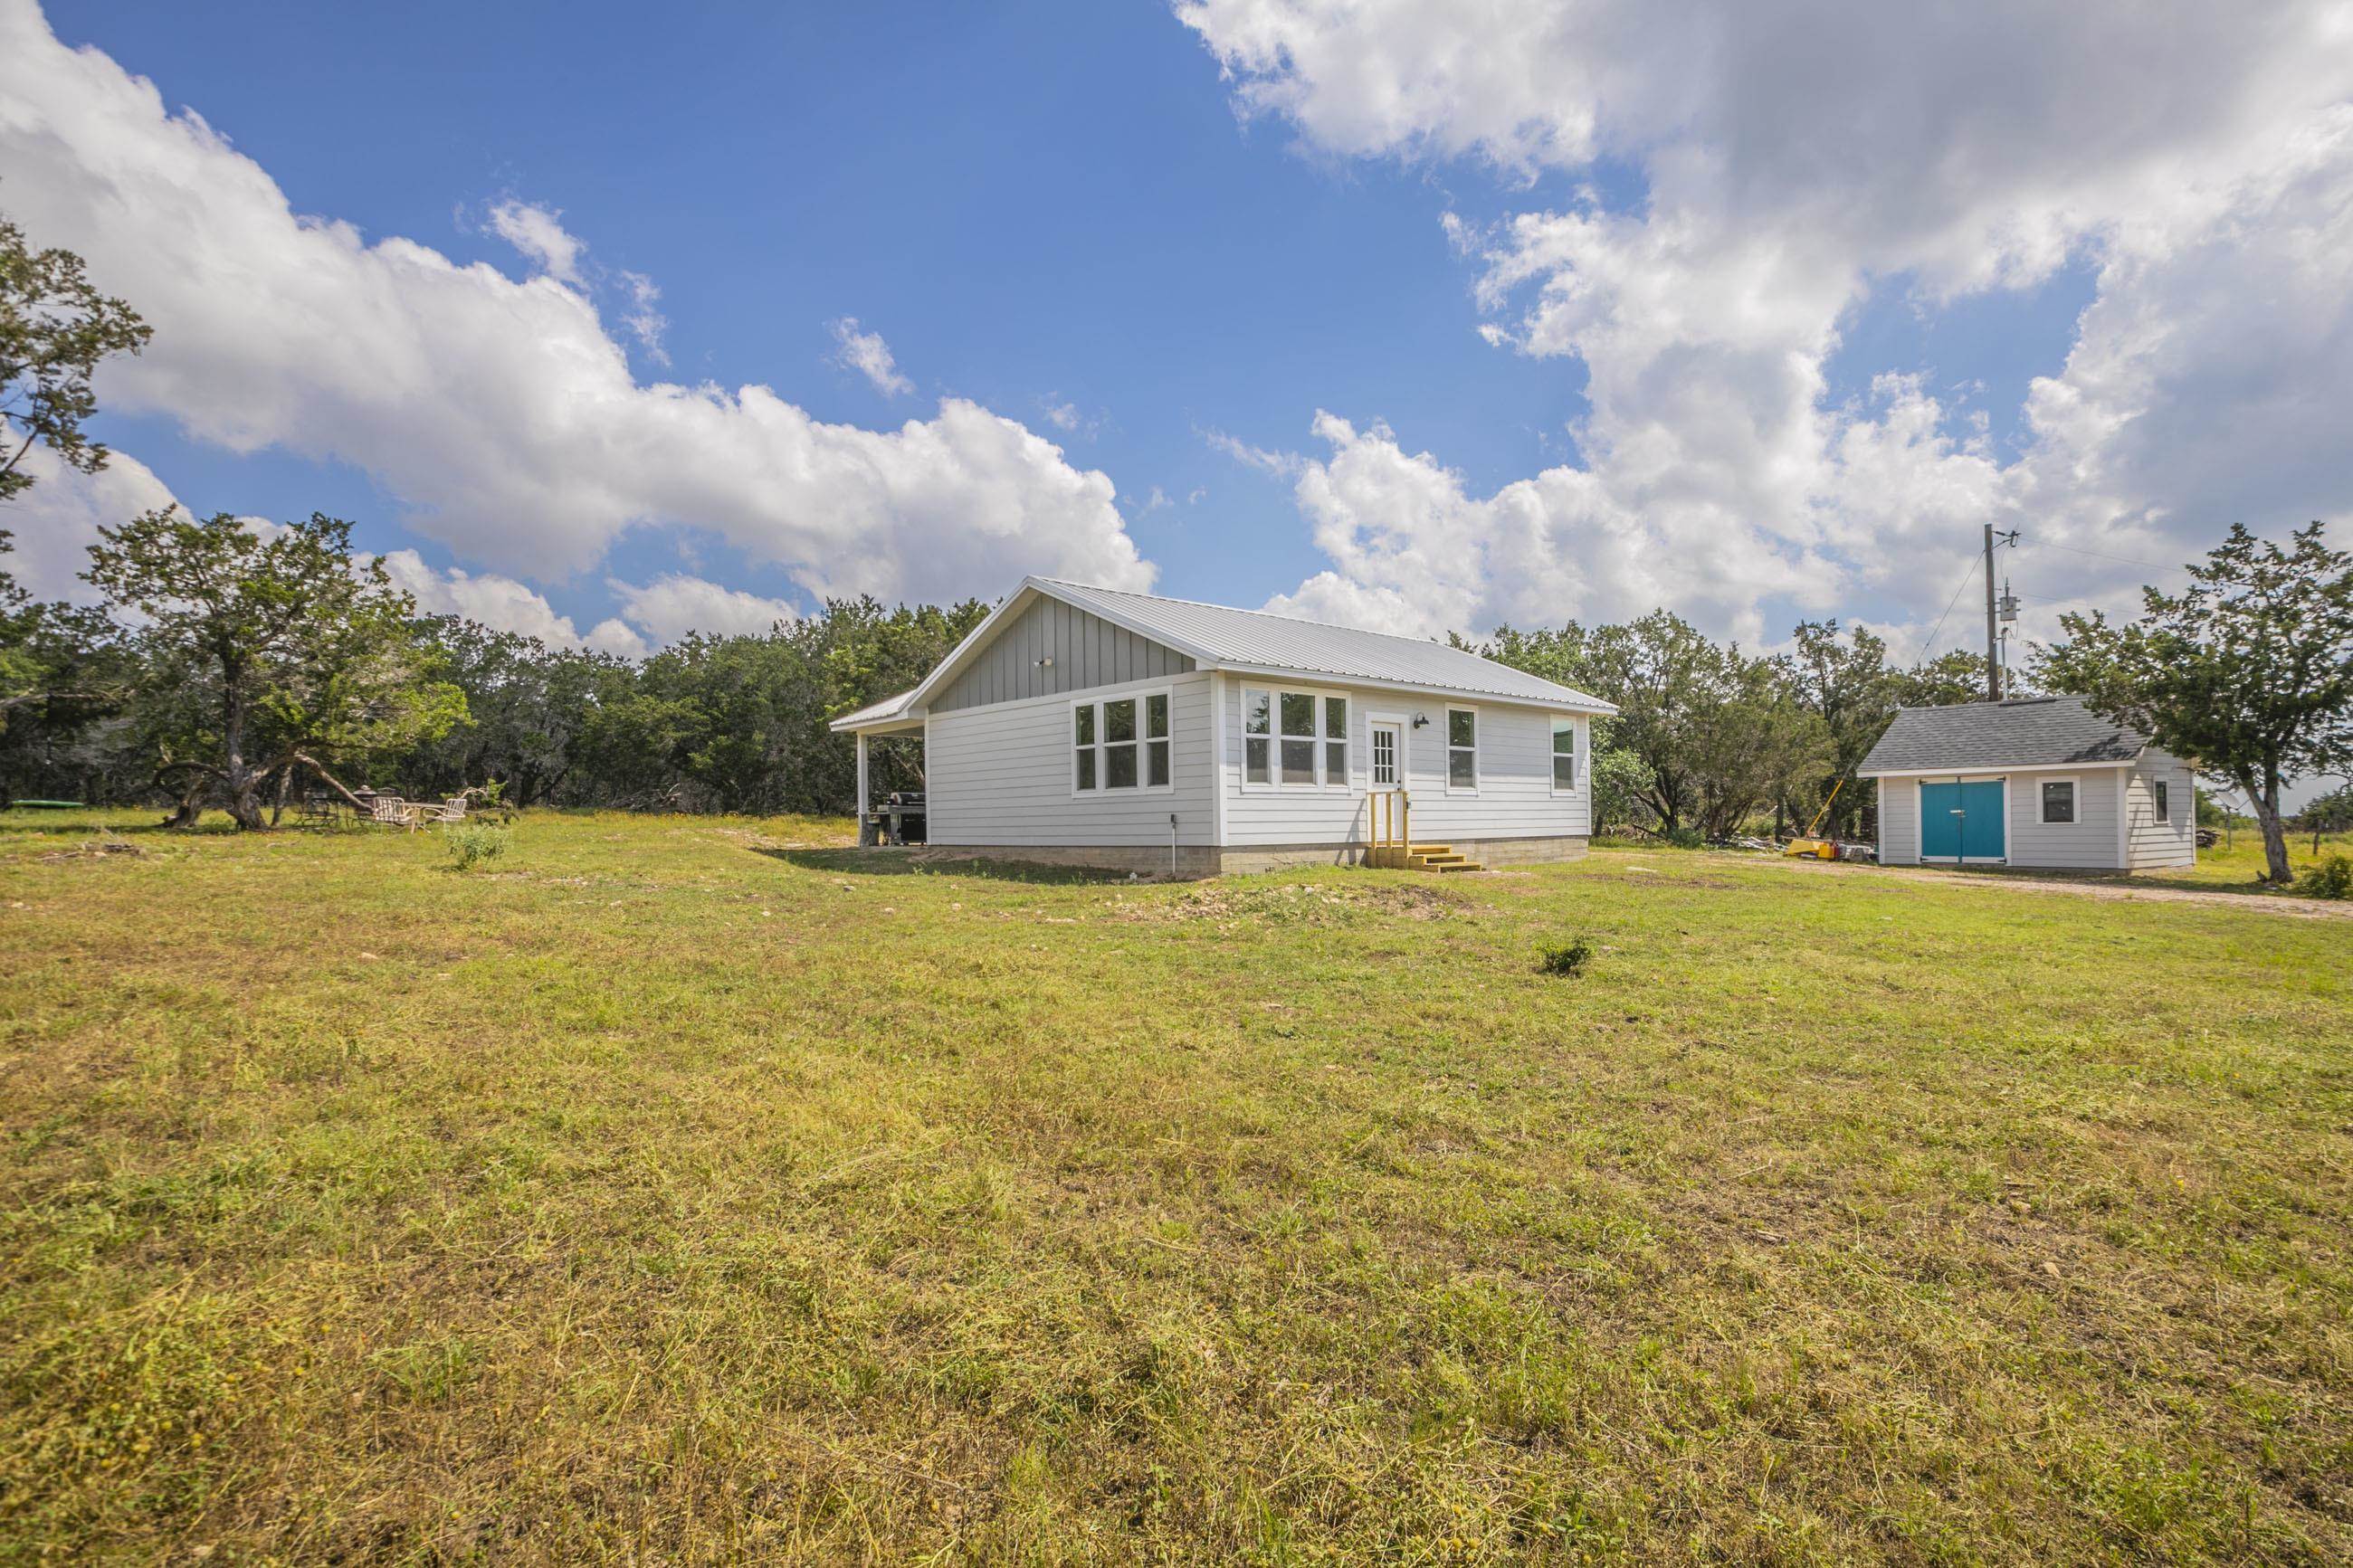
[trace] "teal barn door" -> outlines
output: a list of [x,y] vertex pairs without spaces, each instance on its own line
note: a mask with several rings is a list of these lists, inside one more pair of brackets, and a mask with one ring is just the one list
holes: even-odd
[[1919,786],[1922,859],[1998,860],[2005,858],[2004,786],[2000,780],[1980,782],[1924,783]]

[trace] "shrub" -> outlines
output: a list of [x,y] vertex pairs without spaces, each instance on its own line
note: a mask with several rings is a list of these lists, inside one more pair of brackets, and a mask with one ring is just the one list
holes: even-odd
[[1592,955],[1592,949],[1586,941],[1579,939],[1567,945],[1543,949],[1540,954],[1540,971],[1547,975],[1575,977],[1582,973]]
[[481,824],[457,824],[444,830],[444,837],[456,870],[465,871],[502,856],[508,847],[511,835],[508,829]]
[[1704,835],[1698,829],[1687,826],[1678,826],[1664,836],[1668,844],[1678,849],[1700,849],[1705,847],[1706,842]]
[[2295,890],[2309,897],[2332,900],[2344,900],[2353,896],[2353,858],[2342,853],[2332,853],[2306,870],[2295,884]]

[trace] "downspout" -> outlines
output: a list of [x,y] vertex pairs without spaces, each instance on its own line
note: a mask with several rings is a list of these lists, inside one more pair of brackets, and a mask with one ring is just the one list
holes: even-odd
[[1177,879],[1178,851],[1177,838],[1178,826],[1178,816],[1172,812],[1169,816],[1170,835],[1170,864],[1169,874],[1172,881]]

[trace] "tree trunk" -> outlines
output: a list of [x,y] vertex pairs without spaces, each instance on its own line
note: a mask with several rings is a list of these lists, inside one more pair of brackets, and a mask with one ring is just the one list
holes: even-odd
[[2264,880],[2284,886],[2292,879],[2292,875],[2284,824],[2279,808],[2279,784],[2275,774],[2267,778],[2262,790],[2248,787],[2263,839],[2267,868]]
[[296,769],[290,764],[280,767],[269,819],[269,826],[274,829],[280,826],[289,797]]

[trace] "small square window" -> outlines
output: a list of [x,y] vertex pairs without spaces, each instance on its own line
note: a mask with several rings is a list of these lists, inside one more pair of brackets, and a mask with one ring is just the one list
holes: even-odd
[[2041,786],[2042,823],[2047,825],[2067,825],[2075,822],[2075,784],[2073,780],[2043,782]]

